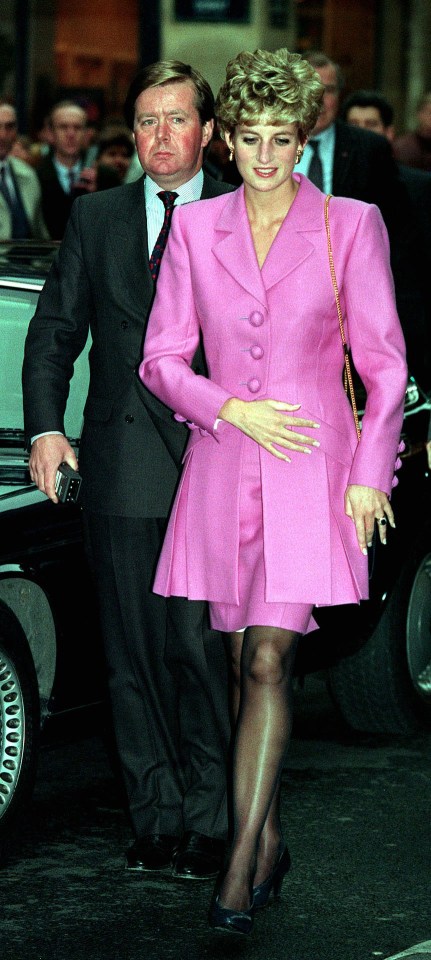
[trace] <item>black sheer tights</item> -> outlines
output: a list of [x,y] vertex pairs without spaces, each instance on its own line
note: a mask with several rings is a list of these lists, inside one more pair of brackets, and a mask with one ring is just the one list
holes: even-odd
[[228,867],[219,891],[219,898],[222,905],[233,909],[244,910],[249,908],[251,888],[264,880],[270,873],[276,858],[281,835],[279,812],[280,775],[292,725],[292,690],[291,681],[298,634],[278,628],[256,626],[247,628],[244,634],[231,634],[229,638],[233,672],[233,719],[237,718],[233,760],[233,788],[234,836]]

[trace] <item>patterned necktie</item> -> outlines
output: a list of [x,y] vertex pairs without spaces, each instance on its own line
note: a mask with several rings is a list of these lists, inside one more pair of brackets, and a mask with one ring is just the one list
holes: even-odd
[[319,153],[319,141],[311,139],[308,142],[313,152],[307,175],[311,182],[315,184],[319,189],[323,191],[323,173],[322,162]]
[[165,211],[164,220],[158,237],[156,242],[149,262],[150,270],[154,282],[157,278],[164,249],[165,248],[170,227],[172,214],[175,201],[178,195],[177,193],[168,191],[162,191],[157,194],[164,205]]

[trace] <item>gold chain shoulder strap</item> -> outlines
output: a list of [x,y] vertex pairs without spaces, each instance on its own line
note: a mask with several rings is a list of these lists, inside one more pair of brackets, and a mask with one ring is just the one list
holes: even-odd
[[325,206],[324,210],[330,271],[335,297],[341,337],[344,354],[345,378],[345,385],[346,393],[348,388],[350,396],[358,441],[361,435],[355,395],[350,363],[349,350],[345,335],[338,288],[336,277],[330,236],[329,215],[329,202],[332,195],[328,194],[325,198]]

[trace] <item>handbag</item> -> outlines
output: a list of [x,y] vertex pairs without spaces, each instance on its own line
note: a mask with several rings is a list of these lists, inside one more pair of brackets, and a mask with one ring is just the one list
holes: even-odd
[[336,277],[331,244],[329,218],[329,202],[331,198],[332,194],[327,194],[325,198],[325,205],[324,210],[329,262],[332,283],[334,291],[341,337],[344,355],[344,385],[346,392],[349,392],[353,412],[358,442],[361,434],[350,362],[349,349],[345,335],[338,288]]

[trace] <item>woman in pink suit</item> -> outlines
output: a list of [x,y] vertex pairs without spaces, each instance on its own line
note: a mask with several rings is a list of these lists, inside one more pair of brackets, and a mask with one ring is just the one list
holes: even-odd
[[[234,677],[234,716],[236,720],[233,780],[234,836],[229,860],[209,912],[212,927],[249,934],[255,910],[277,894],[291,861],[281,831],[278,806],[280,776],[291,727],[291,676],[298,636],[314,628],[313,606],[358,602],[368,591],[367,551],[376,525],[383,543],[394,518],[389,498],[397,456],[407,376],[403,336],[396,312],[386,230],[377,207],[343,197],[330,200],[331,239],[347,334],[357,369],[368,391],[359,444],[350,405],[342,385],[343,352],[328,259],[323,193],[293,169],[319,113],[323,89],[318,74],[299,55],[281,51],[242,53],[228,63],[226,80],[217,97],[218,121],[244,182],[235,193],[175,209],[148,329],[140,374],[146,386],[190,425],[191,435],[155,581],[156,593],[208,599],[212,625],[228,634]],[[194,374],[189,367],[202,334],[209,373],[208,378]]]

